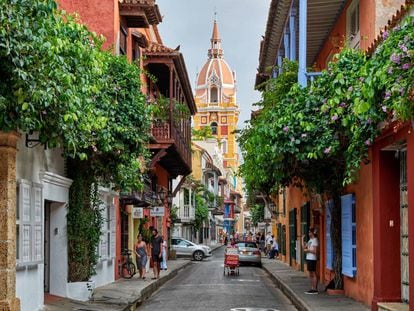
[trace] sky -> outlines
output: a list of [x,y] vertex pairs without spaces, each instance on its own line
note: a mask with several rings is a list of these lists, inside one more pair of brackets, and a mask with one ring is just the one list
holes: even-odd
[[239,128],[244,127],[244,121],[249,120],[251,111],[258,109],[251,106],[260,100],[260,93],[254,90],[255,77],[257,72],[260,43],[265,31],[270,0],[156,0],[164,21],[158,26],[164,45],[174,49],[180,44],[180,50],[183,54],[193,91],[195,86],[196,73],[200,70],[208,58],[207,53],[210,46],[215,11],[217,11],[217,18],[224,54],[224,58],[236,74],[237,80],[237,98],[240,109]]

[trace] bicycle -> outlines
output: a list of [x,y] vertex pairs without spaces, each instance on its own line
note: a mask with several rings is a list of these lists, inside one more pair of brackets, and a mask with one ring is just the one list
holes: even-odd
[[136,273],[136,267],[131,258],[132,251],[128,249],[124,249],[121,253],[124,259],[124,262],[121,267],[121,276],[124,278],[129,279],[133,277]]

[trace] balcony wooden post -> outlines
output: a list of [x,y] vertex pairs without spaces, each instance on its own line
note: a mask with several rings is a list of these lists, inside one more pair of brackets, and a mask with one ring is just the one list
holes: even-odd
[[169,83],[170,81],[169,86],[170,104],[169,118],[170,120],[170,135],[172,134],[173,124],[173,80],[174,76],[173,67],[172,65],[169,65],[170,78]]

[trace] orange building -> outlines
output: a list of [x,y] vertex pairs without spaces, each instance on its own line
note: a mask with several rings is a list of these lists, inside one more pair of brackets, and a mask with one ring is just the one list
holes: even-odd
[[[373,310],[386,308],[386,302],[396,302],[411,308],[414,303],[414,256],[407,256],[414,249],[413,232],[409,229],[414,227],[414,214],[407,213],[409,206],[414,205],[414,192],[407,191],[414,183],[414,141],[412,124],[406,123],[401,125],[389,124],[369,151],[369,164],[361,164],[358,182],[347,187],[342,198],[342,208],[349,207],[349,230],[354,241],[341,241],[346,245],[350,245],[349,267],[342,266],[345,295],[371,306]],[[256,87],[271,76],[277,76],[277,69],[267,73],[266,68],[281,64],[283,57],[299,61],[299,83],[301,74],[306,79],[314,79],[316,74],[306,72],[307,66],[312,66],[316,71],[324,69],[335,54],[346,45],[368,51],[387,24],[395,25],[403,16],[414,13],[408,9],[412,1],[395,0],[387,1],[365,1],[361,0],[333,1],[320,1],[316,4],[310,1],[303,0],[298,3],[306,5],[306,10],[288,0],[271,2],[265,37],[261,45],[259,71],[256,78]],[[276,212],[277,234],[283,260],[298,269],[306,270],[300,241],[301,235],[306,235],[309,227],[317,227],[320,243],[320,256],[319,267],[320,281],[326,284],[332,279],[332,258],[329,227],[330,223],[329,202],[323,202],[322,197],[318,195],[306,195],[302,190],[295,188],[286,188],[273,200],[277,203]],[[299,28],[299,34],[305,30],[305,40],[295,37]],[[301,14],[307,11],[307,18],[303,19]]]
[[122,260],[121,249],[132,249],[138,232],[151,227],[157,228],[159,232],[165,239],[169,239],[170,229],[170,217],[169,212],[171,197],[179,189],[172,189],[172,179],[180,175],[185,176],[191,174],[191,152],[190,148],[191,134],[191,117],[196,112],[196,108],[183,56],[177,49],[171,49],[163,45],[157,26],[163,20],[155,0],[92,0],[88,1],[70,0],[58,0],[60,7],[69,12],[77,12],[81,21],[91,30],[106,37],[104,47],[112,50],[114,54],[125,55],[130,61],[134,61],[155,80],[142,73],[142,90],[150,102],[160,105],[167,105],[159,108],[167,113],[161,117],[153,120],[151,128],[151,138],[149,146],[152,158],[149,165],[144,190],[130,193],[121,193],[120,204],[116,217],[117,238],[116,242],[117,252],[115,271],[115,278],[119,277]]

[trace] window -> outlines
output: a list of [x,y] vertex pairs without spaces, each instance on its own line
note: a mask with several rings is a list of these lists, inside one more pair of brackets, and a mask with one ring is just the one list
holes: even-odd
[[29,182],[30,181],[20,180],[17,185],[17,200],[16,229],[17,246],[16,257],[18,263],[33,263],[43,261],[43,206],[42,189],[41,185]]
[[359,48],[360,40],[360,25],[359,21],[360,17],[359,10],[359,0],[354,0],[350,5],[348,8],[347,13],[347,19],[346,23],[347,29],[347,37],[349,41],[349,46],[352,48]]
[[213,86],[212,85],[210,92],[210,101],[213,103],[217,103],[218,101],[218,91],[217,87]]
[[119,46],[119,54],[122,55],[126,55],[127,51],[127,32],[121,27],[120,31]]
[[139,60],[141,57],[141,53],[139,45],[136,41],[135,43],[135,46],[132,52],[132,60],[135,61]]
[[210,126],[211,126],[211,131],[212,135],[217,135],[218,126],[216,122],[212,122]]
[[228,148],[227,141],[223,139],[221,142],[222,152],[224,154],[226,154],[228,152]]
[[101,236],[99,250],[99,254],[102,259],[115,257],[116,229],[115,226],[115,207],[112,203],[113,198],[108,196],[108,200],[101,205],[101,211],[103,220],[101,230]]
[[326,268],[330,270],[333,270],[334,255],[333,249],[333,245],[331,237],[331,224],[333,205],[333,200],[330,200],[326,202],[326,215],[325,220],[326,234],[325,238],[326,242],[326,246],[325,250],[326,252]]
[[349,277],[356,277],[356,229],[355,204],[355,198],[354,194],[349,194],[341,197],[341,227],[342,249],[342,273]]

